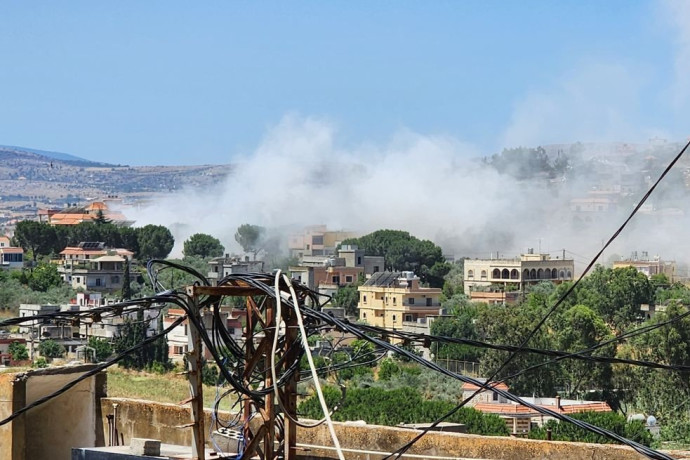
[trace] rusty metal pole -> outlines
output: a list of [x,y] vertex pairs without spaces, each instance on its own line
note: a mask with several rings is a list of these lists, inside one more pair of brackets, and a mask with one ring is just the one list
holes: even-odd
[[[189,332],[188,337],[188,379],[190,384],[192,425],[192,458],[196,460],[205,460],[205,441],[204,418],[203,397],[202,374],[203,361],[202,360],[202,347],[200,333],[191,323],[190,319],[188,319]],[[204,327],[198,305],[198,299],[197,295],[194,291],[194,286],[190,286],[187,291],[188,295],[191,300],[190,305],[190,315],[194,315],[197,323]]]
[[[296,372],[294,376],[287,382],[284,389],[279,390],[283,393],[284,409],[286,413],[284,417],[285,428],[284,439],[284,460],[295,460],[297,457],[296,447],[297,433],[297,426],[293,420],[297,418],[297,406],[296,402],[297,386],[299,378],[299,372]],[[284,316],[286,329],[285,334],[284,354],[285,358],[284,370],[287,370],[293,362],[297,359],[298,353],[298,348],[293,346],[297,336],[297,326],[296,317],[293,311],[288,310]]]

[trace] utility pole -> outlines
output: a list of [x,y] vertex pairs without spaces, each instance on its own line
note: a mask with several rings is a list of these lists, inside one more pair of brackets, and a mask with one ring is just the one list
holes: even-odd
[[[296,424],[291,420],[297,420],[296,391],[299,372],[295,373],[279,390],[278,394],[270,393],[264,396],[262,403],[247,395],[242,395],[244,451],[241,458],[246,459],[258,457],[263,460],[283,459],[296,460]],[[261,375],[265,388],[273,388],[271,369],[271,351],[274,335],[280,333],[280,324],[276,324],[275,299],[240,280],[232,280],[229,284],[221,286],[189,286],[186,291],[192,300],[192,311],[199,315],[199,322],[203,326],[198,309],[198,296],[246,297],[244,359],[242,380],[245,387],[250,387],[250,381]],[[203,426],[203,404],[201,380],[201,342],[195,327],[190,327],[190,368],[189,377],[192,390],[192,403],[193,451],[199,460],[204,460],[203,448],[205,432]],[[294,311],[284,308],[280,314],[285,322],[285,336],[282,347],[276,352],[283,357],[274,360],[279,364],[276,372],[278,376],[292,367],[300,351],[294,346],[297,336],[297,319]],[[285,414],[281,438],[276,422],[275,398],[280,398]],[[198,371],[193,373],[192,362],[196,363]],[[258,412],[259,416],[251,418]]]
[[190,385],[190,393],[192,420],[192,458],[195,460],[205,460],[205,441],[204,418],[203,395],[202,368],[203,367],[201,341],[199,331],[192,325],[192,314],[197,323],[204,327],[198,305],[198,294],[196,293],[193,286],[187,288],[187,293],[191,301],[189,304],[190,309],[189,316],[187,320],[189,324],[188,345],[188,353],[187,357],[188,367],[188,378]]

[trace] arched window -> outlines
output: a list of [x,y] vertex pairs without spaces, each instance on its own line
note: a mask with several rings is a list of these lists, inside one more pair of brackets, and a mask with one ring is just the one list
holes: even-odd
[[523,280],[527,280],[530,279],[530,273],[528,269],[525,269],[523,272]]
[[541,268],[537,270],[537,279],[544,279],[544,275],[543,268],[542,270]]
[[572,278],[572,274],[570,270],[568,270],[566,274],[566,279],[570,279]]
[[508,279],[510,275],[508,274],[510,273],[508,269],[503,269],[501,274],[501,278],[504,279]]
[[535,269],[531,269],[530,274],[530,279],[537,279],[537,271]]
[[516,269],[512,269],[510,273],[510,278],[515,280],[519,279],[519,271]]
[[553,268],[555,269],[552,269],[551,273],[551,277],[552,279],[556,279],[557,277],[557,269]]
[[486,280],[487,276],[487,272],[486,270],[482,270],[481,273],[481,278],[482,280]]
[[500,279],[501,275],[501,274],[500,270],[496,268],[492,272],[492,278],[496,279]]
[[564,279],[565,277],[565,272],[564,270],[560,270],[559,275],[559,279]]
[[468,270],[468,278],[472,278],[474,277],[474,273],[473,270]]

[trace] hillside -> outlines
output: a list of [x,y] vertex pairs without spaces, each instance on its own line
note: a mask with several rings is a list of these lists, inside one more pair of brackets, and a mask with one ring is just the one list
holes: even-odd
[[202,187],[214,184],[224,179],[232,170],[232,165],[164,166],[141,166],[135,167],[97,163],[66,154],[56,154],[23,148],[0,147],[0,215],[7,219],[17,215],[30,214],[39,208],[60,208],[69,203],[81,203],[107,196],[115,195],[130,203],[150,199],[156,196],[189,187]]

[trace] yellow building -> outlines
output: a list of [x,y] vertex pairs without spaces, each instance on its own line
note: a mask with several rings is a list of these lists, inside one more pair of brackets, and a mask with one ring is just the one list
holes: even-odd
[[420,287],[418,278],[411,272],[377,272],[363,285],[358,287],[359,295],[359,319],[371,325],[391,329],[402,329],[404,322],[415,322],[419,319],[439,315],[441,308],[440,301],[441,289]]

